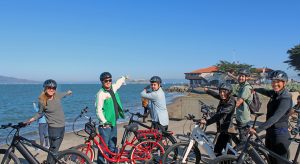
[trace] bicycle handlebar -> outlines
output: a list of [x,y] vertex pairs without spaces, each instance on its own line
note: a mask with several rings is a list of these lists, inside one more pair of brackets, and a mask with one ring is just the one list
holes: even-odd
[[195,119],[195,116],[191,114],[187,114],[189,115],[184,117],[188,120],[192,120],[194,122],[200,122],[201,119]]
[[8,128],[19,129],[27,126],[27,124],[23,122],[20,122],[14,125],[11,123],[5,124],[7,125],[1,125],[0,129],[4,129]]
[[139,118],[145,118],[148,116],[140,114],[139,112],[135,113],[131,112],[127,109],[123,111],[126,113],[128,113],[134,116],[137,116]]

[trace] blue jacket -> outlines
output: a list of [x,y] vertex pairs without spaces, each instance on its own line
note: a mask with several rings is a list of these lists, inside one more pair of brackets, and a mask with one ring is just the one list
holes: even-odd
[[166,104],[165,95],[163,90],[161,89],[163,88],[159,88],[157,91],[153,91],[149,93],[147,93],[144,89],[141,93],[141,97],[145,98],[150,100],[150,106],[152,111],[152,121],[155,121],[160,123],[161,125],[166,126],[169,124],[169,118],[167,109]]
[[[38,123],[47,123],[45,117],[46,116],[42,116],[39,120],[38,118]],[[35,111],[38,112],[39,110],[39,108],[37,107],[35,102],[34,101],[33,106]]]

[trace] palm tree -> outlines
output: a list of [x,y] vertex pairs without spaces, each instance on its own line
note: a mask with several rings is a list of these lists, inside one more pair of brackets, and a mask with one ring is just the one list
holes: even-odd
[[[288,50],[287,52],[289,55],[289,60],[284,61],[284,63],[286,63],[290,65],[290,67],[294,68],[295,71],[300,71],[300,44],[298,45],[297,45],[294,47]],[[298,75],[300,76],[300,72]]]

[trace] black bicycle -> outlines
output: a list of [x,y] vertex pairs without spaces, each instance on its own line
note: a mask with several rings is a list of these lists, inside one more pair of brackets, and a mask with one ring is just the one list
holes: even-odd
[[[289,164],[296,164],[298,163],[298,159],[300,152],[300,139],[294,137],[289,139],[292,141],[298,143],[298,147],[294,158],[291,162],[287,159],[280,156],[274,152],[270,150],[261,142],[257,142],[258,136],[259,135],[255,134],[256,138],[256,140],[255,141],[253,135],[249,135],[245,144],[243,150],[239,156],[225,155],[218,157],[210,162],[212,164],[239,164],[250,163],[263,164],[270,163],[270,162],[263,159],[259,152],[266,152],[268,155],[274,157],[272,158],[280,159],[282,163]],[[291,131],[292,135],[296,136],[300,134],[300,133],[299,129],[295,128]],[[255,121],[253,126],[254,128],[255,123]]]
[[88,157],[84,154],[76,150],[70,149],[58,152],[59,153],[54,153],[50,151],[46,148],[38,144],[31,140],[25,138],[19,135],[20,129],[26,127],[27,125],[22,122],[19,123],[14,125],[10,123],[6,125],[1,125],[0,129],[12,128],[11,132],[15,130],[12,141],[8,148],[9,149],[1,149],[0,152],[2,154],[4,154],[1,164],[5,164],[10,162],[11,160],[15,163],[19,164],[20,162],[16,155],[14,154],[15,150],[18,150],[27,161],[32,164],[38,164],[40,163],[32,154],[28,149],[26,146],[29,146],[34,148],[39,149],[51,155],[56,163],[61,164],[76,163],[85,164],[90,164],[91,162]]

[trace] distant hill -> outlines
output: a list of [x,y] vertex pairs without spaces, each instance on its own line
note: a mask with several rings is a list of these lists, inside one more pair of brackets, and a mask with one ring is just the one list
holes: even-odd
[[30,80],[24,79],[20,79],[12,77],[2,76],[0,74],[0,84],[36,84],[41,83],[41,82]]

